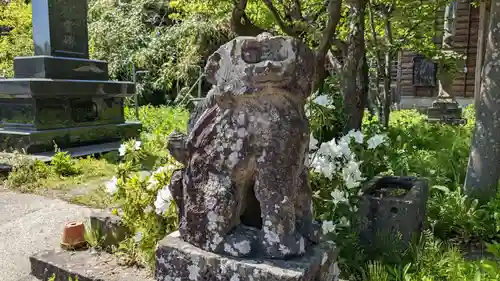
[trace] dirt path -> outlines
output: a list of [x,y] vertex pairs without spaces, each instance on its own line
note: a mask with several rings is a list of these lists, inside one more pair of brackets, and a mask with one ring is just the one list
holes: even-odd
[[30,194],[21,194],[8,191],[0,187],[0,280],[5,281],[16,281],[29,274],[30,270],[29,256],[38,252],[59,247],[59,244],[64,223],[73,220],[84,220],[91,214],[93,210],[86,207],[70,204],[64,201],[57,199],[52,199]]

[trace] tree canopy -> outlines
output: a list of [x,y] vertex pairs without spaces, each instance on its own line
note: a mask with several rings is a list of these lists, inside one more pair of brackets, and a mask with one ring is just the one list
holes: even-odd
[[[434,57],[440,52],[435,43],[442,28],[442,12],[449,0],[426,1],[414,0],[334,0],[327,1],[309,0],[186,0],[163,1],[143,0],[114,1],[106,0],[89,0],[90,49],[92,58],[108,60],[112,77],[116,79],[131,80],[131,65],[148,72],[139,77],[139,88],[141,95],[141,103],[163,104],[173,100],[181,89],[190,88],[197,79],[207,57],[220,45],[238,35],[255,35],[264,31],[302,38],[317,53],[315,90],[324,91],[323,83],[328,76],[341,73],[339,83],[334,89],[343,95],[347,112],[363,112],[367,91],[364,80],[374,72],[368,69],[379,69],[379,77],[383,79],[383,60],[377,60],[389,52],[393,57],[397,50],[406,49]],[[12,75],[12,61],[15,56],[32,54],[30,4],[20,0],[13,0],[10,4],[0,6],[2,14],[0,25],[11,25],[15,28],[9,35],[0,37],[0,70],[8,76]],[[354,119],[347,127],[357,127],[361,124],[359,114]]]
[[0,4],[0,26],[8,27],[11,30],[5,35],[0,37],[0,76],[6,76],[8,77],[13,75],[13,70],[12,66],[14,57],[26,55],[33,53],[33,46],[31,24],[31,4],[26,4],[25,1],[17,0],[12,0],[8,5],[4,4]]

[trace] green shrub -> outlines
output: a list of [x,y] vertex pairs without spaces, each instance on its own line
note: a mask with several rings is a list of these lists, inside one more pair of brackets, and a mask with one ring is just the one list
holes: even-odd
[[60,176],[73,176],[79,174],[80,172],[75,163],[75,162],[67,152],[63,152],[59,150],[57,150],[57,151],[51,160],[51,165],[52,169],[55,173],[56,174]]
[[[115,202],[120,205],[120,214],[125,225],[134,234],[119,245],[118,253],[126,264],[138,264],[154,267],[154,251],[157,242],[169,233],[177,229],[177,213],[175,205],[168,190],[168,186],[172,172],[181,166],[169,154],[166,148],[167,136],[174,130],[186,132],[189,112],[183,109],[162,106],[158,107],[148,106],[141,106],[139,112],[139,118],[143,126],[140,140],[129,140],[123,143],[117,154],[107,155],[106,157],[118,162],[116,176],[104,186]],[[135,108],[126,108],[125,113],[128,120],[135,119]]]
[[[142,124],[142,138],[155,135],[166,137],[174,130],[182,132],[186,132],[190,112],[185,109],[176,107],[158,106],[156,107],[149,105],[139,107],[139,119]],[[125,116],[127,120],[135,120],[135,107],[125,107]]]
[[166,165],[157,166],[155,172],[151,173],[144,170],[143,160],[147,158],[146,150],[139,141],[132,140],[123,144],[123,162],[119,164],[117,174],[111,181],[106,184],[106,190],[112,195],[114,200],[120,203],[121,217],[124,224],[134,235],[120,244],[119,251],[128,264],[134,264],[147,265],[154,268],[154,252],[157,242],[167,234],[177,229],[177,211],[168,189],[171,173],[180,166],[173,158],[169,157]]
[[390,126],[388,134],[392,144],[392,150],[387,159],[389,162],[391,172],[397,175],[415,175],[429,178],[431,185],[444,185],[453,188],[460,185],[464,181],[469,152],[472,133],[471,124],[464,126],[453,126],[442,124],[431,124],[426,122],[426,116],[417,112],[416,110],[402,110],[391,113]]
[[9,175],[6,181],[6,186],[9,188],[19,190],[23,192],[30,191],[38,187],[38,183],[40,179],[44,179],[49,177],[52,172],[49,166],[39,160],[34,160],[30,158],[20,154],[15,154],[10,164],[12,165],[12,171]]

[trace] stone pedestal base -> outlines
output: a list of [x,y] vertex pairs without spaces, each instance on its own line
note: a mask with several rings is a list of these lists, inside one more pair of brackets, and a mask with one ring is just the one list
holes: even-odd
[[288,260],[242,259],[224,256],[204,251],[182,240],[178,232],[175,232],[160,241],[156,253],[156,280],[160,281],[335,281],[339,280],[339,271],[337,263],[337,251],[333,243],[325,243],[311,247],[303,257]]
[[427,109],[428,122],[440,122],[450,124],[464,124],[465,120],[462,117],[462,109],[456,101],[452,100],[437,100],[433,102],[432,107]]
[[52,130],[21,130],[17,129],[7,130],[0,127],[0,151],[11,152],[16,151],[24,151],[31,154],[41,152],[54,152],[54,142],[62,149],[72,148],[96,144],[106,143],[119,141],[137,137],[141,128],[141,124],[137,122],[126,122],[119,124],[112,124],[58,129]]

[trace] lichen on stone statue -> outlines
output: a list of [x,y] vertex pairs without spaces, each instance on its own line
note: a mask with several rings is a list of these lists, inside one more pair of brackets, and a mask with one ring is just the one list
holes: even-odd
[[187,136],[176,132],[170,136],[169,150],[176,159],[184,164],[184,168],[175,172],[171,181],[170,188],[179,209],[180,225],[179,232],[183,240],[206,251],[237,257],[287,258],[304,254],[309,245],[319,242],[319,226],[313,221],[311,204],[312,196],[305,159],[308,155],[309,141],[309,125],[303,109],[311,90],[314,54],[305,44],[294,38],[274,36],[265,33],[255,37],[238,37],[219,48],[208,60],[205,70],[206,79],[213,85],[205,100],[196,107],[189,121]]

